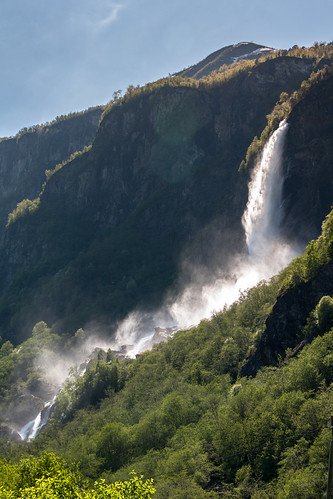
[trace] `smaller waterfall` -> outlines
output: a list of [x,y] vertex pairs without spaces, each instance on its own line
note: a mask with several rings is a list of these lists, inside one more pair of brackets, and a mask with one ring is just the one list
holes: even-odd
[[275,244],[279,237],[279,228],[282,216],[282,194],[283,178],[281,164],[282,149],[285,135],[287,130],[288,124],[284,119],[275,132],[274,132],[265,146],[262,154],[254,170],[251,181],[249,185],[249,196],[247,206],[243,216],[242,221],[245,232],[247,245],[250,257],[255,259],[262,256],[266,253],[268,248]]
[[35,419],[30,421],[18,432],[21,437],[23,441],[29,441],[35,438],[39,432],[42,427],[46,425],[52,408],[55,402],[56,396],[50,401],[46,402],[42,410],[38,414]]

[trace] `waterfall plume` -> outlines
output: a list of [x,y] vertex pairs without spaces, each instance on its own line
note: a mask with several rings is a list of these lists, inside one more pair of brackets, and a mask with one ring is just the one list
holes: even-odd
[[279,231],[282,215],[282,188],[283,184],[282,161],[282,152],[284,139],[287,131],[288,123],[284,119],[276,130],[272,135],[265,146],[261,155],[254,169],[249,186],[249,194],[247,206],[242,219],[242,223],[245,231],[246,239],[249,255],[255,259],[265,256],[268,246],[270,247],[278,242],[279,238]]
[[[283,216],[282,195],[283,180],[282,161],[283,144],[288,126],[287,121],[282,121],[267,143],[254,168],[249,185],[248,201],[242,219],[248,249],[248,253],[235,255],[231,272],[226,272],[225,277],[214,278],[210,276],[211,284],[207,284],[207,273],[204,280],[200,280],[199,273],[196,268],[197,279],[174,299],[167,302],[164,310],[157,311],[148,320],[143,313],[133,312],[119,326],[115,340],[111,348],[116,349],[118,345],[128,345],[127,355],[133,357],[139,352],[151,347],[154,333],[149,333],[146,327],[149,322],[157,324],[176,325],[182,328],[190,327],[236,301],[243,291],[256,285],[259,281],[268,279],[278,272],[297,255],[296,250],[280,238],[280,224]],[[23,440],[32,440],[46,423],[55,399],[45,404],[44,409],[32,420],[21,429],[19,433]]]
[[200,282],[195,282],[186,288],[169,307],[170,312],[176,323],[182,326],[187,326],[198,323],[201,319],[210,317],[213,313],[230,305],[239,298],[241,292],[254,286],[261,280],[267,280],[284,268],[299,252],[299,248],[295,249],[286,241],[281,238],[280,225],[283,215],[282,197],[283,179],[282,156],[284,140],[288,129],[288,124],[284,119],[272,135],[258,158],[249,183],[248,201],[242,219],[246,239],[248,254],[240,254],[235,256],[231,272],[224,277],[214,280],[213,284],[200,285]]

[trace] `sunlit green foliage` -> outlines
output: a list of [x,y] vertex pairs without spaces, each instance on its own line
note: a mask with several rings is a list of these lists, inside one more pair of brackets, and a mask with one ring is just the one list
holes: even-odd
[[324,80],[333,74],[333,68],[326,66],[325,67],[316,71],[312,72],[308,79],[303,81],[299,89],[295,91],[290,95],[285,92],[281,93],[280,98],[273,110],[267,117],[267,124],[261,134],[259,139],[255,136],[246,153],[245,159],[241,163],[239,168],[241,170],[248,167],[262,150],[273,132],[277,129],[279,124],[283,119],[287,119],[293,107],[305,97],[313,86]]
[[293,57],[302,57],[315,58],[318,63],[322,59],[332,59],[333,55],[333,43],[318,42],[314,42],[314,44],[310,47],[300,47],[296,45],[290,49],[286,54]]
[[40,198],[33,199],[35,200],[26,199],[18,203],[14,211],[12,212],[8,215],[8,219],[6,227],[8,228],[9,226],[20,218],[24,217],[25,215],[30,214],[36,211],[38,208],[40,202]]
[[67,498],[94,499],[104,498],[117,499],[150,499],[155,492],[152,479],[144,481],[132,471],[130,480],[108,484],[103,479],[95,482],[93,488],[89,487],[76,466],[69,467],[64,460],[51,453],[45,453],[39,458],[25,458],[14,464],[4,460],[0,461],[0,499],[7,499],[19,498],[24,499],[43,499],[56,498],[63,499]]
[[314,277],[320,268],[330,261],[333,255],[332,249],[333,245],[333,210],[327,216],[322,226],[322,235],[316,240],[312,240],[308,245],[303,255],[299,256],[291,262],[286,269],[281,272],[281,291],[297,285],[302,282],[305,282]]
[[318,326],[321,331],[326,331],[333,327],[333,298],[329,296],[324,296],[320,300],[316,309],[316,313],[318,322]]
[[66,385],[59,395],[57,401],[55,412],[56,416],[62,419],[66,419],[74,412],[90,405],[96,405],[102,399],[114,392],[119,390],[122,382],[119,378],[119,362],[116,360],[110,364],[101,359],[94,362],[85,373],[81,376],[73,369],[72,374]]

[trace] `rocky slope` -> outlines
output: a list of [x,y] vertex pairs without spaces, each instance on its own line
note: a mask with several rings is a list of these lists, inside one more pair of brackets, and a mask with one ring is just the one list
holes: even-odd
[[255,59],[274,53],[275,49],[249,42],[242,42],[240,43],[228,46],[216,51],[198,63],[177,73],[176,76],[189,77],[197,79],[207,76],[216,71],[224,65],[228,66],[242,59]]
[[271,313],[266,321],[266,327],[258,347],[252,356],[251,355],[242,368],[241,373],[244,376],[254,376],[261,367],[277,364],[279,360],[284,358],[286,349],[290,348],[293,349],[297,346],[302,347],[301,341],[305,338],[301,335],[301,331],[305,326],[310,313],[315,307],[323,296],[333,294],[333,262],[332,260],[321,269],[315,277],[308,282],[299,284],[280,296],[275,304]]
[[[92,143],[95,137],[99,122],[103,110],[100,106],[82,113],[62,118],[49,125],[42,125],[20,132],[16,137],[0,140],[0,227],[4,227],[7,221],[8,214],[15,208],[17,203],[26,198],[33,199],[39,195],[42,185],[45,181],[45,170],[52,169],[58,164],[69,158],[75,152],[81,150]],[[4,229],[0,229],[1,235]]]
[[159,306],[167,288],[176,283],[179,261],[185,249],[196,265],[214,261],[217,268],[226,269],[229,256],[244,248],[244,235],[240,220],[247,201],[248,173],[238,173],[238,167],[253,137],[260,134],[266,123],[266,116],[272,109],[282,91],[293,92],[317,65],[315,59],[292,57],[277,57],[235,74],[233,78],[210,85],[185,85],[181,80],[171,79],[138,92],[113,105],[103,118],[91,150],[70,162],[52,176],[46,185],[36,212],[17,221],[9,227],[1,253],[0,273],[2,297],[0,303],[1,335],[13,339],[25,337],[32,325],[42,319],[50,323],[65,317],[69,328],[76,328],[97,317],[109,325],[136,307]]

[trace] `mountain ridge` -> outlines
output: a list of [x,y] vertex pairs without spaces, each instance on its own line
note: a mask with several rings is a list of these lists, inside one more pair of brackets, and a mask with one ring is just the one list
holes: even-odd
[[[0,322],[1,326],[0,355],[0,457],[0,491],[16,498],[47,484],[56,475],[59,486],[82,483],[99,480],[124,481],[132,469],[156,481],[156,498],[273,497],[321,497],[324,493],[330,441],[329,412],[333,405],[333,299],[332,295],[333,211],[320,224],[332,204],[333,102],[332,45],[317,44],[310,48],[272,54],[268,59],[239,62],[226,72],[199,79],[174,77],[130,90],[106,107],[91,147],[54,167],[36,199],[28,200],[11,213],[0,247]],[[262,150],[273,143],[282,120],[288,120],[288,126],[283,125],[284,150],[271,148],[281,161],[284,184],[281,192],[285,211],[280,230],[286,243],[297,243],[306,250],[277,275],[241,293],[237,301],[187,330],[176,331],[171,339],[132,359],[124,358],[125,348],[114,347],[145,339],[156,310],[163,312],[166,291],[172,299],[186,283],[191,311],[196,306],[195,283],[204,293],[212,282],[237,284],[237,256],[250,262],[241,220],[250,194],[262,206],[249,185]],[[94,356],[84,373],[73,367],[55,402],[51,418],[34,441],[14,445],[12,441],[29,418],[34,419],[64,377],[68,365],[81,364],[87,346],[93,344]],[[280,249],[266,238],[268,266],[273,265]],[[80,462],[80,474],[73,467],[64,475],[65,463]],[[180,261],[188,274],[182,277]]]
[[[172,78],[146,93],[140,89],[116,103],[104,115],[91,149],[56,172],[45,185],[38,210],[30,216],[21,219],[8,227],[2,254],[1,270],[3,293],[9,284],[9,297],[20,284],[15,277],[19,267],[24,276],[38,287],[39,303],[34,306],[26,305],[21,310],[40,311],[30,320],[31,327],[40,319],[50,321],[60,314],[65,299],[67,309],[77,293],[77,312],[82,316],[74,322],[77,328],[97,315],[111,314],[108,299],[113,305],[113,316],[154,299],[162,300],[167,287],[176,283],[178,259],[188,242],[203,249],[194,258],[203,262],[209,258],[210,249],[197,244],[201,237],[215,237],[216,242],[229,241],[231,246],[240,250],[244,247],[244,236],[240,221],[247,199],[247,174],[238,174],[238,167],[249,142],[265,125],[266,117],[283,90],[293,91],[313,69],[316,60],[291,57],[278,57],[255,66],[249,74],[246,70],[217,87],[188,87]],[[53,275],[48,285],[54,290],[58,288],[61,295],[53,304],[49,299],[40,275],[46,267]],[[80,283],[84,274],[93,276],[96,298],[80,286],[73,294],[73,279]],[[90,274],[80,267],[89,255],[95,255]],[[6,317],[11,299],[3,295],[2,318]],[[150,267],[155,258],[164,262],[150,274]],[[219,264],[228,260],[228,250],[218,257]],[[24,331],[24,313],[18,327]],[[102,270],[102,263],[111,270],[109,274]],[[211,236],[204,229],[212,223]],[[109,246],[110,257],[101,248]],[[251,95],[251,99],[240,97],[241,93]],[[111,253],[118,262],[117,268],[111,258]],[[152,291],[147,290],[147,281],[152,285]],[[127,251],[128,259],[121,256],[123,251]],[[157,278],[156,271],[159,267],[161,279]],[[25,301],[30,295],[20,294]],[[86,304],[84,311],[79,301]],[[153,292],[154,280],[158,286]],[[76,255],[81,247],[81,257]],[[98,298],[102,293],[104,300]]]
[[251,42],[241,42],[236,44],[224,47],[214,52],[199,62],[185,69],[174,74],[176,76],[189,77],[199,79],[208,76],[212,73],[217,71],[224,65],[229,66],[238,61],[246,59],[247,60],[255,59],[275,53],[278,50]]

